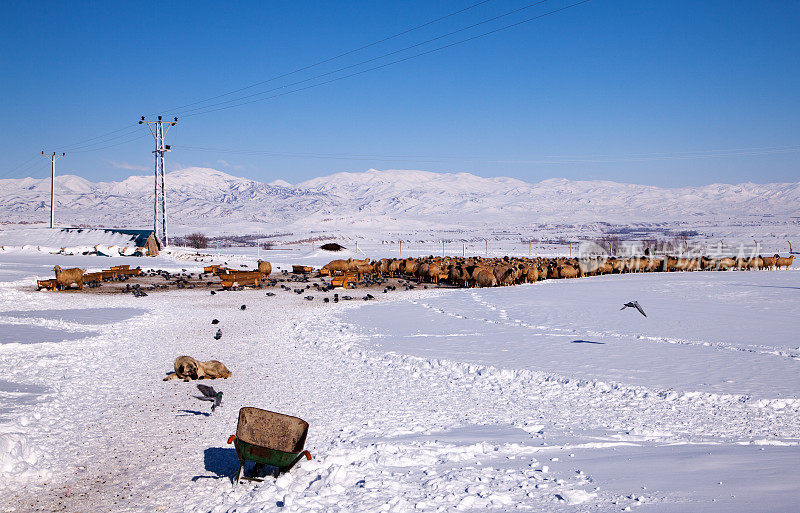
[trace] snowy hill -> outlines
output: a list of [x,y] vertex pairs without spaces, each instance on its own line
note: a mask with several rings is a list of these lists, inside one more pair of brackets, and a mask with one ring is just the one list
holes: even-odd
[[[226,228],[237,231],[291,228],[295,230],[360,228],[379,227],[384,230],[489,226],[528,226],[543,223],[610,223],[709,222],[747,218],[777,217],[787,219],[800,213],[800,183],[753,184],[715,184],[699,187],[668,188],[601,181],[573,181],[554,178],[533,184],[512,178],[485,178],[467,173],[450,174],[407,170],[372,170],[356,173],[338,173],[292,185],[280,179],[268,184],[206,168],[188,168],[166,175],[168,215],[174,228],[197,226]],[[152,176],[132,176],[120,182],[93,183],[74,175],[57,176],[57,218],[61,223],[124,227],[149,226],[152,218]],[[5,223],[44,222],[49,212],[49,179],[1,179],[0,215]]]

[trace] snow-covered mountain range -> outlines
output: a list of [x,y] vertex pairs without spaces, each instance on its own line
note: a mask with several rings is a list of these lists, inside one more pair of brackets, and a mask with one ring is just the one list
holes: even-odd
[[[445,229],[451,227],[500,226],[527,226],[539,224],[611,222],[616,223],[704,222],[771,217],[788,219],[800,215],[800,183],[745,184],[715,184],[698,187],[668,188],[603,181],[573,181],[554,178],[533,184],[513,178],[485,178],[466,173],[452,174],[405,170],[391,170],[333,174],[292,185],[281,180],[267,184],[206,168],[188,168],[166,175],[168,217],[174,229],[203,226],[239,232],[288,229],[300,231],[379,227],[383,230]],[[56,217],[60,224],[124,227],[147,227],[153,221],[153,177],[134,175],[120,182],[90,182],[77,176],[65,175],[56,178]],[[0,179],[0,218],[5,224],[48,220],[50,179]]]

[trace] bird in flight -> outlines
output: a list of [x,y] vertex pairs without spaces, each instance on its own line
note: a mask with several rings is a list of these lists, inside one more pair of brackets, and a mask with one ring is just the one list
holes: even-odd
[[203,401],[212,401],[211,410],[213,414],[216,407],[221,406],[222,400],[223,392],[217,392],[213,387],[200,384],[198,384],[197,387],[203,395],[201,396],[193,396],[196,398]]
[[642,308],[637,301],[630,301],[632,302],[625,303],[623,307],[619,310],[623,310],[628,307],[637,309],[642,315],[646,317],[646,313],[644,312]]

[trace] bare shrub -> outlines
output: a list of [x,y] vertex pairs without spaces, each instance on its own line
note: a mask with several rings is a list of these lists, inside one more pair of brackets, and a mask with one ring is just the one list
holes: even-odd
[[193,248],[198,249],[208,248],[208,237],[202,233],[198,232],[187,235],[184,239],[187,245]]

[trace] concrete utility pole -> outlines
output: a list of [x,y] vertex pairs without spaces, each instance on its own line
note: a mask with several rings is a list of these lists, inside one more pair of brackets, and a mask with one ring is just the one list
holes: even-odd
[[138,124],[147,124],[148,128],[153,136],[155,141],[155,149],[153,152],[155,156],[154,212],[154,230],[156,238],[160,240],[163,247],[168,245],[166,222],[165,201],[165,192],[164,179],[165,169],[164,154],[171,150],[170,146],[164,144],[165,135],[169,128],[177,123],[178,118],[176,116],[173,121],[162,121],[162,117],[158,116],[156,121],[146,121],[143,115]]
[[[58,156],[54,151],[53,153],[47,156],[51,161],[51,184],[50,207],[50,228],[54,228],[54,188],[55,166],[55,161],[59,158],[65,156],[65,152]],[[45,155],[43,150],[41,155]]]

